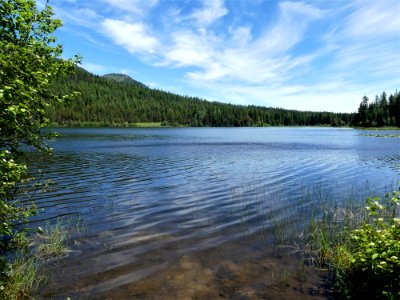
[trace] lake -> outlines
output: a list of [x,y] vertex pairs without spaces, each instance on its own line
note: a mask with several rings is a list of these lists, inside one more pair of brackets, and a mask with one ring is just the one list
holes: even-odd
[[[298,258],[292,249],[292,240],[307,225],[311,203],[326,201],[338,206],[350,201],[362,201],[368,196],[382,195],[397,187],[400,177],[400,137],[379,137],[375,135],[396,135],[398,131],[363,131],[346,128],[220,128],[56,129],[62,136],[49,142],[55,150],[52,157],[44,158],[34,154],[29,168],[42,171],[42,179],[50,179],[55,182],[45,191],[31,195],[43,212],[33,219],[33,226],[42,226],[47,222],[54,223],[61,217],[63,222],[85,224],[71,236],[69,257],[56,263],[52,270],[53,277],[36,298],[52,297],[62,299],[68,296],[74,299],[155,299],[213,299],[217,298],[242,299],[266,298],[271,299],[325,299],[330,297],[324,287],[327,277],[292,271],[299,267]],[[290,238],[283,232],[289,223],[294,232]]]

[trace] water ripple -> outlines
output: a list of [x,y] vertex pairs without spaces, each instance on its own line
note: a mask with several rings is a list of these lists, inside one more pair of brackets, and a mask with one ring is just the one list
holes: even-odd
[[[176,257],[242,238],[264,230],[268,233],[277,226],[288,224],[308,208],[311,200],[305,197],[308,190],[317,189],[330,201],[352,197],[350,191],[362,189],[366,181],[373,182],[372,190],[383,193],[391,183],[399,179],[400,164],[399,139],[386,139],[383,145],[372,139],[356,135],[351,131],[335,131],[290,129],[288,137],[276,129],[271,130],[237,131],[254,133],[254,137],[241,134],[236,135],[229,129],[217,131],[227,135],[215,136],[211,129],[197,130],[150,130],[118,131],[115,135],[108,128],[103,135],[100,131],[68,130],[61,139],[53,141],[56,152],[51,158],[41,158],[32,153],[31,170],[42,169],[47,177],[56,183],[43,192],[32,195],[39,207],[46,212],[33,219],[33,226],[49,221],[53,222],[60,216],[81,218],[87,226],[81,237],[80,250],[66,267],[65,287],[85,285],[85,293],[99,293],[140,279],[167,267]],[[79,273],[74,273],[74,268],[79,269]]]

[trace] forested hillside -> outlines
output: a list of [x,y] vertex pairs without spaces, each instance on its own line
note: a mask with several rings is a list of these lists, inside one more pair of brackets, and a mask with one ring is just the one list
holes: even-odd
[[48,114],[51,121],[63,125],[84,125],[84,122],[100,122],[105,125],[147,122],[160,122],[165,125],[204,126],[257,126],[324,125],[337,126],[350,125],[354,119],[354,114],[321,112],[305,112],[275,108],[269,108],[254,106],[245,106],[206,101],[201,99],[178,95],[150,88],[123,75],[113,74],[104,77],[94,75],[78,67],[76,74],[58,79],[53,88],[54,92],[60,95],[67,94],[75,90],[82,94],[70,103],[49,107]]

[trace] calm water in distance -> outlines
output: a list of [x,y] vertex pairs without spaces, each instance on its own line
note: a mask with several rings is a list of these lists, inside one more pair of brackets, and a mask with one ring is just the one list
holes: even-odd
[[49,143],[55,149],[52,158],[32,162],[31,169],[41,168],[45,179],[51,179],[56,183],[46,192],[35,195],[38,206],[44,210],[35,220],[34,226],[63,217],[82,220],[86,226],[80,237],[78,250],[72,254],[72,268],[64,267],[63,283],[52,288],[62,294],[79,296],[105,293],[132,284],[168,268],[183,256],[206,251],[257,233],[260,229],[272,226],[266,214],[273,212],[282,223],[295,216],[297,207],[303,205],[307,190],[322,190],[325,196],[339,204],[361,191],[368,196],[381,195],[395,187],[400,178],[400,139],[363,136],[359,134],[393,134],[393,131],[360,131],[352,129],[318,128],[171,128],[143,129],[64,129],[55,130],[63,135]]

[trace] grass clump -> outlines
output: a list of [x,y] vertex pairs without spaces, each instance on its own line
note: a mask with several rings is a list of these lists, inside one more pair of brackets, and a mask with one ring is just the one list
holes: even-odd
[[13,263],[8,265],[8,270],[6,271],[7,281],[1,285],[0,290],[1,288],[0,296],[4,299],[9,300],[30,298],[30,294],[32,291],[37,289],[44,280],[44,277],[41,273],[41,268],[43,264],[42,259],[30,256],[30,257],[21,255],[14,259]]
[[344,297],[350,299],[400,299],[400,193],[395,191],[391,194],[387,194],[383,200],[378,197],[367,199],[367,206],[356,212],[347,212],[353,219],[358,219],[349,226],[348,220],[338,225],[334,218],[329,221],[320,222],[320,226],[316,226],[310,232],[311,244],[313,248],[313,259],[322,266],[326,266],[335,272],[337,287]]
[[69,250],[67,246],[67,239],[70,234],[70,228],[62,226],[60,219],[54,226],[46,225],[43,229],[39,226],[37,235],[28,240],[31,242],[30,247],[18,248],[20,250],[14,254],[10,253],[10,258],[0,279],[0,299],[13,300],[31,298],[31,294],[37,290],[46,280],[46,266],[53,260],[63,257],[68,254]]
[[65,256],[69,250],[66,244],[66,240],[68,236],[68,231],[61,226],[60,222],[56,222],[58,223],[53,227],[48,225],[43,229],[39,226],[39,232],[37,236],[37,247],[35,251],[35,254],[44,259],[48,258],[52,258],[56,257],[56,258]]

